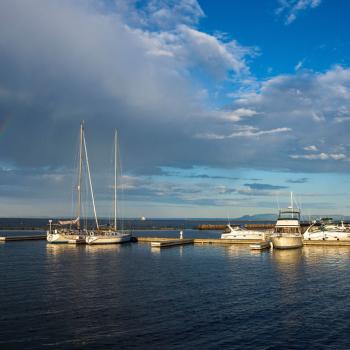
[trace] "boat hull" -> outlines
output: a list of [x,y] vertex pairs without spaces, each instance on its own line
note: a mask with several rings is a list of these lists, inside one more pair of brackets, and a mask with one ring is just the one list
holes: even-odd
[[117,244],[131,241],[131,235],[124,235],[116,236],[112,235],[110,236],[90,236],[86,237],[86,243],[90,245],[109,244]]
[[292,249],[299,248],[303,246],[303,240],[301,236],[276,236],[271,238],[272,243],[274,248],[279,249]]
[[320,232],[309,232],[311,233],[306,232],[304,235],[304,239],[307,240],[326,240],[330,241],[335,240],[350,241],[350,234],[349,232],[329,231],[322,231],[324,232],[318,231]]
[[239,234],[235,233],[224,233],[221,235],[221,239],[232,239],[249,240],[256,239],[257,241],[260,240],[264,240],[266,237],[267,236],[261,233],[254,234],[256,233]]
[[64,244],[68,243],[69,239],[66,235],[58,233],[48,233],[47,236],[47,241],[48,243],[57,244]]

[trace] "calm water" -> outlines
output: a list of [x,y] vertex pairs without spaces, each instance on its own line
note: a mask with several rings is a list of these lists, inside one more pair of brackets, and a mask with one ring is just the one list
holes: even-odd
[[66,349],[94,348],[111,349],[304,349],[350,349],[350,303],[350,248],[305,247],[301,250],[254,253],[245,246],[227,246],[203,245],[175,247],[159,251],[144,243],[109,246],[89,246],[47,245],[45,241],[0,243],[0,349],[35,349],[39,348]]

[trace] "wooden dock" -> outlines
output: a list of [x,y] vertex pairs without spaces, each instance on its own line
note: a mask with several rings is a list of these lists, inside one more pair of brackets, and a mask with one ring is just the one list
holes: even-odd
[[155,241],[151,241],[151,245],[152,247],[161,248],[176,246],[180,246],[189,244],[193,244],[194,239],[167,239],[169,240]]
[[0,241],[4,242],[13,241],[20,241],[37,240],[46,240],[46,234],[42,234],[42,235],[23,236],[4,236],[0,237]]

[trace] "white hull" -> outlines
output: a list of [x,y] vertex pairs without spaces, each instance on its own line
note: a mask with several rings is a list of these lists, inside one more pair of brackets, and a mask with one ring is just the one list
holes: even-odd
[[131,240],[131,234],[118,234],[114,235],[95,235],[87,236],[86,239],[86,243],[90,245],[105,244],[117,244],[121,243],[128,242]]
[[231,231],[227,233],[223,233],[221,236],[221,239],[243,240],[261,240],[263,241],[269,238],[270,232],[266,232],[260,231],[249,230],[239,227],[240,226],[232,227],[231,225],[227,225],[227,229]]
[[265,239],[267,235],[263,232],[252,232],[246,231],[248,232],[226,233],[221,235],[221,239],[225,239],[242,240],[265,240]]
[[350,240],[350,232],[329,231],[328,231],[318,231],[314,232],[305,232],[304,235],[304,239],[307,240]]
[[273,247],[277,249],[290,249],[299,248],[303,246],[303,241],[302,236],[289,236],[283,235],[285,236],[272,236],[271,239]]
[[47,236],[47,242],[52,243],[60,244],[67,243],[68,243],[69,239],[67,236],[67,235],[59,233],[48,233]]
[[81,243],[86,240],[79,235],[77,234],[72,234],[60,232],[55,232],[51,233],[47,232],[47,242],[50,243],[57,244],[76,243]]

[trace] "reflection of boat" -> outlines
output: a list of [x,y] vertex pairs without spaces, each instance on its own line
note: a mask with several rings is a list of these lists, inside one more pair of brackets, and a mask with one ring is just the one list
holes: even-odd
[[291,206],[286,209],[280,210],[278,219],[276,223],[274,232],[271,236],[271,240],[274,248],[281,249],[286,249],[299,248],[303,246],[303,240],[301,232],[300,221],[300,211],[293,208],[293,196],[291,192]]
[[239,226],[235,226],[233,227],[229,224],[228,223],[227,228],[230,232],[221,234],[221,239],[225,239],[246,240],[267,240],[269,236],[270,233],[265,231],[249,230],[246,229]]
[[86,243],[90,245],[105,244],[113,244],[127,242],[131,240],[131,233],[122,232],[117,229],[117,174],[118,156],[117,141],[118,143],[117,134],[117,130],[115,133],[114,156],[114,188],[114,225],[113,229],[103,230],[103,229],[92,232],[91,234],[86,236]]
[[333,223],[332,218],[324,218],[319,221],[321,222],[314,221],[307,229],[304,234],[304,239],[307,240],[350,240],[350,230],[348,226],[345,226],[343,221],[338,225]]
[[[47,241],[50,243],[80,243],[84,242],[85,238],[86,231],[81,230],[80,220],[81,210],[81,187],[82,181],[83,163],[83,159],[85,159],[86,167],[88,175],[93,206],[95,217],[96,219],[96,212],[93,193],[92,189],[92,185],[89,165],[86,144],[84,133],[84,126],[83,121],[80,126],[79,160],[78,178],[77,191],[77,214],[76,219],[68,220],[62,220],[58,221],[58,228],[52,230],[51,223],[52,223],[51,219],[49,222],[51,227],[47,233]],[[98,226],[97,219],[96,220],[97,227]]]
[[278,250],[278,249],[273,251],[272,256],[275,261],[281,266],[285,264],[287,268],[288,267],[289,267],[296,264],[300,262],[303,256],[303,250],[298,249],[284,250]]

